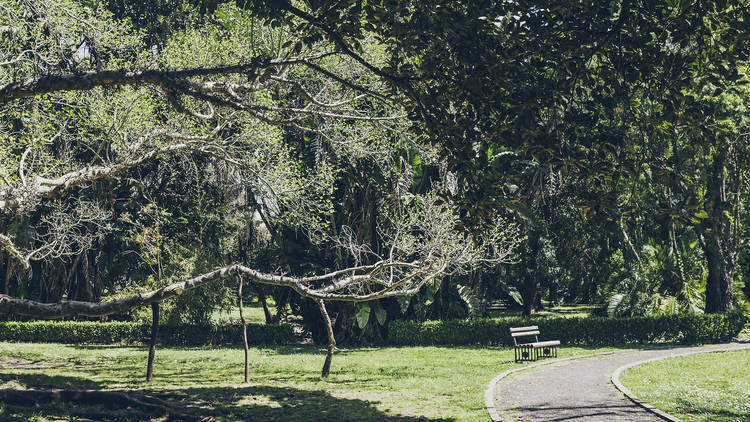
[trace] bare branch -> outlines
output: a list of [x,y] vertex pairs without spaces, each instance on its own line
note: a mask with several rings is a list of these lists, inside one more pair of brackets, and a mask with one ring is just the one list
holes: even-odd
[[[117,176],[132,168],[163,154],[181,151],[208,151],[211,147],[206,142],[212,139],[222,126],[218,126],[210,134],[203,136],[190,135],[171,132],[163,130],[153,132],[148,136],[142,137],[136,144],[137,146],[147,138],[162,136],[183,142],[171,144],[161,147],[155,148],[134,157],[127,157],[117,161],[101,165],[92,165],[67,173],[55,178],[36,176],[18,186],[10,186],[0,191],[0,212],[28,208],[39,200],[60,197],[66,192],[78,186],[103,178]],[[23,159],[20,171],[23,172]]]
[[203,67],[174,70],[139,70],[135,71],[125,70],[92,71],[74,74],[50,75],[31,77],[24,80],[10,83],[0,87],[0,103],[6,103],[17,99],[26,98],[43,94],[62,91],[83,91],[102,86],[114,86],[148,84],[159,85],[168,81],[200,76],[238,74],[254,72],[259,70],[281,65],[301,64],[337,53],[328,52],[317,54],[307,55],[289,58],[280,58],[268,60],[262,57],[258,57],[248,63],[213,67]]
[[17,248],[12,240],[7,236],[1,233],[0,234],[0,244],[12,257],[18,261],[23,264],[24,268],[28,269],[29,265],[29,262],[26,256]]

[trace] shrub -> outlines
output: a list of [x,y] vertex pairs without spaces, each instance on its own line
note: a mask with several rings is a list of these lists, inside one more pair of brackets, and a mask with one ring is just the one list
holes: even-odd
[[[33,321],[31,322],[0,322],[0,341],[66,343],[94,343],[99,344],[148,342],[150,335],[150,325],[146,323],[132,322],[103,322],[47,321]],[[174,326],[164,325],[159,327],[159,339],[161,343],[173,345],[197,345],[242,344],[242,327],[239,323],[230,325],[178,325]],[[294,335],[291,325],[286,324],[276,325],[247,324],[248,343],[255,345],[264,344],[286,344],[294,341]]]
[[475,344],[514,345],[508,328],[532,325],[539,326],[541,333],[540,340],[557,339],[564,344],[591,345],[637,343],[679,342],[688,344],[726,341],[737,335],[748,320],[740,311],[726,314],[681,314],[675,315],[619,318],[594,317],[582,318],[542,318],[532,319],[516,317],[497,319],[453,320],[420,322],[414,321],[394,321],[389,324],[388,343],[398,345],[456,345]]

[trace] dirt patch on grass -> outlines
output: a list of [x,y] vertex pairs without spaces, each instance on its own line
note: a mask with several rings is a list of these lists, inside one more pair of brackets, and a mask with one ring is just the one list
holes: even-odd
[[4,368],[13,369],[50,369],[56,366],[49,362],[39,361],[34,361],[4,356],[0,356],[0,367]]

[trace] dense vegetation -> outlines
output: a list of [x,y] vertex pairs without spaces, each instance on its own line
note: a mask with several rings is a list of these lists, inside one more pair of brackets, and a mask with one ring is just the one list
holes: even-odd
[[[727,341],[746,326],[750,291],[750,75],[750,0],[703,1],[578,0],[544,1],[426,0],[159,0],[144,2],[113,0],[0,0],[0,320],[0,339],[39,342],[150,342],[145,380],[153,382],[154,367],[167,377],[146,388],[135,381],[141,348],[50,345],[44,353],[22,344],[0,344],[0,365],[11,364],[14,378],[0,374],[0,418],[28,419],[31,408],[51,401],[46,414],[114,419],[164,417],[171,404],[151,395],[106,391],[121,388],[159,391],[198,414],[215,402],[214,418],[326,419],[325,412],[333,408],[339,419],[411,420],[403,412],[474,420],[480,412],[475,399],[488,377],[509,366],[509,351],[455,346],[509,344],[508,327],[532,323],[568,345]],[[404,348],[344,351],[331,384],[313,375],[309,362],[318,347],[283,344],[310,341],[328,346],[321,377],[329,377],[336,345],[401,344]],[[528,319],[560,304],[586,306],[593,316]],[[167,350],[155,364],[156,345],[212,344],[212,350]],[[236,389],[240,354],[221,346],[243,340],[245,387]],[[246,324],[249,302],[262,312],[263,324]],[[392,390],[394,407],[361,401],[382,396]],[[233,312],[232,324],[214,324],[216,312]],[[415,394],[427,385],[441,390],[425,399]],[[413,345],[452,344],[451,350]],[[72,408],[53,401],[60,398],[77,403]],[[490,318],[498,308],[513,316]],[[198,418],[175,410],[176,419]],[[563,354],[584,352],[566,345]]]
[[[144,4],[68,0],[47,8],[42,2],[19,0],[3,4],[0,27],[4,58],[0,67],[0,241],[0,293],[45,303],[76,300],[98,302],[152,290],[237,262],[265,274],[315,275],[397,259],[428,267],[418,283],[400,286],[408,296],[361,302],[390,292],[362,284],[347,285],[343,301],[326,302],[339,341],[384,341],[390,321],[481,317],[488,303],[500,300],[528,315],[549,303],[597,303],[611,316],[726,312],[742,306],[750,260],[747,250],[748,148],[747,9],[746,1],[698,2],[687,8],[672,2],[556,2],[554,7],[527,2],[285,2],[161,1]],[[265,314],[268,324],[297,315],[316,341],[326,340],[325,323],[317,301],[338,287],[318,285],[311,296],[296,284],[280,287],[250,282],[244,296],[279,305]],[[205,324],[213,311],[236,302],[236,274],[180,295],[160,307],[167,324]],[[375,284],[415,275],[392,269],[368,272]],[[147,321],[151,316],[133,309],[112,318]],[[466,254],[463,242],[484,245]]]

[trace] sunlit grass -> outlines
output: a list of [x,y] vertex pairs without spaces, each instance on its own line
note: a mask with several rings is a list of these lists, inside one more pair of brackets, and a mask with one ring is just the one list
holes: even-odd
[[622,382],[640,398],[665,411],[685,421],[750,421],[750,350],[736,351],[704,354],[668,359],[642,365],[627,371],[621,378]]
[[[532,315],[532,317],[563,317],[567,318],[572,317],[586,318],[591,316],[601,305],[557,305],[559,306],[548,307],[535,311]],[[488,316],[492,318],[513,317],[521,317],[521,310],[517,309],[511,309],[513,310],[491,311],[488,312]]]
[[[329,380],[318,377],[325,356],[322,347],[289,346],[250,349],[250,383],[242,384],[243,351],[238,348],[202,348],[190,349],[162,348],[157,351],[154,383],[143,382],[147,352],[146,347],[45,345],[0,343],[0,383],[14,383],[12,388],[53,387],[129,390],[161,395],[199,413],[226,420],[311,421],[412,421],[423,415],[431,420],[458,421],[486,420],[483,396],[485,387],[496,374],[520,365],[513,363],[513,349],[492,347],[404,347],[358,348],[336,354]],[[562,347],[560,357],[606,350]],[[5,410],[5,417],[29,418],[32,414],[20,414]],[[52,409],[56,417],[65,412],[58,407]],[[36,409],[35,414],[44,416],[45,409]]]
[[[261,304],[255,299],[247,303],[243,303],[243,313],[245,318],[248,323],[265,324],[266,321],[264,312]],[[238,306],[234,306],[227,310],[216,310],[211,316],[211,321],[218,324],[232,322],[237,322],[241,320]],[[272,298],[268,297],[267,300],[267,304],[272,315],[276,313],[276,306]]]

